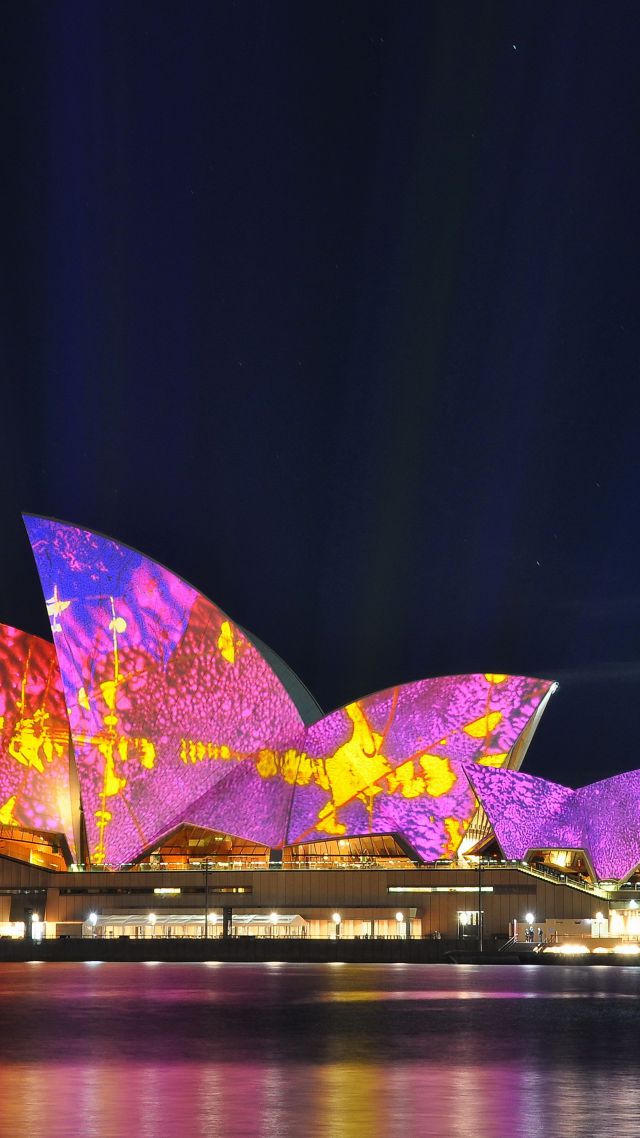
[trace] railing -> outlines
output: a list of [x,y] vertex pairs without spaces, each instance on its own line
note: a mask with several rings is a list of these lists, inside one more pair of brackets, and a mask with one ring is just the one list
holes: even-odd
[[417,867],[409,859],[402,857],[395,859],[388,857],[378,859],[365,857],[349,859],[343,857],[334,859],[323,855],[310,855],[306,861],[286,861],[275,866],[265,859],[261,860],[242,856],[221,860],[208,859],[192,860],[187,864],[181,863],[175,864],[163,861],[151,862],[126,863],[122,865],[100,864],[88,866],[80,864],[72,867],[72,872],[77,873],[90,872],[94,873],[130,871],[141,872],[211,872],[235,870],[255,871],[274,869],[287,871],[292,870],[397,869],[432,868],[431,866]]
[[[279,872],[306,870],[405,870],[419,869],[425,871],[465,870],[469,872],[477,871],[478,865],[451,861],[417,865],[405,856],[396,858],[360,856],[351,858],[341,856],[333,858],[327,855],[307,855],[303,858],[282,862],[275,866],[266,858],[258,859],[250,855],[240,855],[236,857],[191,859],[188,863],[175,863],[157,860],[119,865],[102,864],[89,866],[79,865],[71,867],[74,873],[107,873],[127,871],[140,872],[188,872],[262,871],[275,869]],[[482,872],[517,870],[538,879],[564,885],[584,893],[604,899],[611,897],[611,890],[590,882],[560,872],[548,866],[531,864],[523,861],[487,861],[481,863]],[[633,889],[633,885],[621,888]]]
[[517,868],[531,876],[544,880],[550,880],[588,894],[604,899],[609,898],[609,893],[600,886],[582,879],[578,880],[569,875],[561,873],[551,868],[539,865],[535,866],[524,862],[510,863],[499,863],[495,868]]

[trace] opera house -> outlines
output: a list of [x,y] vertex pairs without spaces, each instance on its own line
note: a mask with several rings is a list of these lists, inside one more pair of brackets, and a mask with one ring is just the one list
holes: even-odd
[[520,772],[520,767],[555,686],[552,681],[491,672],[418,681],[378,692],[324,715],[308,691],[279,657],[173,572],[117,541],[59,520],[25,517],[51,624],[52,642],[0,625],[0,936],[122,936],[442,937],[448,939],[534,937],[545,943],[616,937],[633,946],[639,930],[635,910],[636,871],[640,863],[640,771],[574,790]]

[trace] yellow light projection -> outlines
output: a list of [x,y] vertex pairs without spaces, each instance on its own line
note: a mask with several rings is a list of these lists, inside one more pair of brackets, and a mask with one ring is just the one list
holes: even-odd
[[61,681],[53,646],[40,639],[6,625],[0,625],[0,790],[0,824],[65,834],[71,851],[74,847],[69,784],[70,737]]

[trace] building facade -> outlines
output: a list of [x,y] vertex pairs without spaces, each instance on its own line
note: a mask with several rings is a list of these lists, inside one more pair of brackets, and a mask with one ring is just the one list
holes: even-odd
[[552,681],[492,672],[422,680],[360,698],[325,716],[284,662],[173,572],[115,540],[66,523],[30,516],[25,518],[49,614],[53,644],[0,625],[0,935],[155,937],[171,936],[436,937],[461,940],[513,936],[514,922],[595,921],[603,906],[624,908],[640,856],[635,774],[575,791],[518,772],[554,686]]

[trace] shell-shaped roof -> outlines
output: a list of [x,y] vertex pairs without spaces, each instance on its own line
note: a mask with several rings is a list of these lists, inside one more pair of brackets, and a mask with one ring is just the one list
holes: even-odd
[[202,594],[162,566],[125,545],[79,527],[31,515],[25,519],[46,600],[65,693],[93,862],[123,863],[134,858],[154,834],[165,831],[165,821],[213,786],[251,751],[293,736],[302,728],[302,720],[291,698],[262,655],[232,621]]
[[599,880],[625,880],[640,864],[640,771],[630,771],[574,790],[534,776],[508,771],[497,771],[467,766],[466,773],[491,823],[503,853],[509,859],[522,859],[532,850],[559,849],[583,850]]
[[183,822],[210,827],[273,847],[330,837],[401,833],[425,861],[454,854],[477,806],[462,763],[505,766],[544,705],[552,682],[492,673],[424,680],[386,690],[356,701],[307,726],[274,670],[245,633],[206,597],[164,567],[119,542],[67,523],[29,516],[25,519],[45,594],[63,682],[93,862],[120,864],[133,860]]

